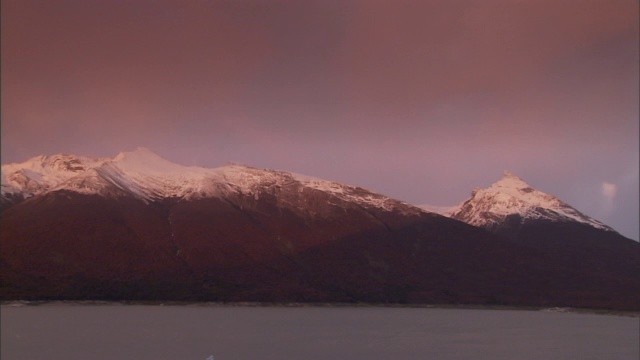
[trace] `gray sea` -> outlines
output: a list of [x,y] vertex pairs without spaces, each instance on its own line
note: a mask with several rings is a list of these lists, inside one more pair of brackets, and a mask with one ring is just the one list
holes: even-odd
[[428,308],[346,307],[247,307],[212,305],[133,305],[107,304],[99,305],[50,303],[36,306],[3,305],[0,311],[1,327],[1,360],[100,360],[104,359],[171,360],[307,360],[472,359],[525,359],[638,360],[640,356],[640,317],[519,310],[483,310]]

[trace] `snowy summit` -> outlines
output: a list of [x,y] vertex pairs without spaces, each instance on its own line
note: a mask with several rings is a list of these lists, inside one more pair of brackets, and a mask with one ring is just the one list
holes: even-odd
[[[131,195],[146,202],[164,198],[182,198],[223,197],[229,194],[241,194],[257,198],[263,193],[276,191],[286,185],[295,183],[300,189],[319,190],[344,201],[355,202],[363,206],[372,206],[388,211],[399,207],[407,210],[414,207],[407,204],[358,187],[286,172],[256,168],[234,164],[216,168],[206,168],[194,166],[185,166],[173,163],[145,148],[140,148],[131,152],[123,152],[112,158],[90,158],[66,154],[47,156],[37,156],[22,163],[2,165],[2,201],[14,201],[28,198],[51,191],[65,190],[85,194],[97,194],[105,196],[116,196]],[[411,211],[420,211],[416,207]]]
[[518,177],[506,170],[501,179],[485,189],[475,189],[472,193],[472,197],[457,207],[448,211],[448,215],[455,219],[460,220],[472,225],[492,229],[500,224],[504,223],[507,217],[519,218],[521,223],[533,220],[546,220],[554,222],[564,222],[573,221],[589,225],[596,228],[608,231],[614,231],[613,229],[598,221],[587,216],[555,197],[535,189]]

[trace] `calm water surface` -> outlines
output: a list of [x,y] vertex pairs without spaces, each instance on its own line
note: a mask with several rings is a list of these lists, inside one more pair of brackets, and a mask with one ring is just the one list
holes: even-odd
[[335,308],[239,307],[205,306],[93,305],[48,304],[22,307],[1,306],[1,360],[76,359],[89,360],[110,359],[163,360],[278,360],[417,359],[536,359],[598,359],[640,359],[640,318],[634,317],[528,311],[404,308]]

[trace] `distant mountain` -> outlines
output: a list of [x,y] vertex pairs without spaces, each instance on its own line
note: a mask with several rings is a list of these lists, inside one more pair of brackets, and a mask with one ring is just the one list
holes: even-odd
[[[501,179],[485,189],[474,189],[470,198],[458,206],[446,209],[439,213],[487,230],[513,242],[536,250],[549,259],[553,259],[552,263],[561,264],[570,271],[582,274],[585,280],[597,273],[612,282],[627,283],[637,283],[640,278],[640,244],[619,234],[609,226],[584,214],[555,197],[535,189],[513,174],[506,171]],[[559,266],[557,271],[564,271]]]
[[472,225],[482,227],[495,232],[504,232],[509,227],[540,221],[562,223],[573,222],[587,225],[597,229],[614,232],[612,228],[583,214],[577,210],[553,196],[534,189],[520,178],[505,170],[504,177],[486,189],[475,189],[470,198],[456,208],[448,209],[448,216],[460,220]]
[[[39,156],[23,163],[2,165],[2,210],[0,217],[0,299],[109,299],[154,300],[368,302],[395,303],[461,303],[591,307],[625,309],[640,309],[640,283],[633,273],[612,280],[609,272],[602,273],[583,267],[572,269],[559,259],[484,230],[357,187],[286,172],[233,165],[211,169],[176,165],[143,148],[111,158],[95,159],[72,155]],[[605,228],[598,231],[617,234]]]

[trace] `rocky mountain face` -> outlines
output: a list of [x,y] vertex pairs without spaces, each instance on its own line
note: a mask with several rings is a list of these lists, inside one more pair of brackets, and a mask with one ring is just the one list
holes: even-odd
[[[285,172],[232,165],[214,169],[181,166],[167,161],[143,148],[111,159],[94,159],[68,155],[45,156],[2,167],[2,190],[3,210],[0,214],[0,298],[5,299],[96,299],[315,302],[458,303],[639,309],[640,281],[630,274],[620,277],[567,263],[542,251],[454,219],[448,218],[361,188]],[[608,235],[617,233],[599,228]]]

